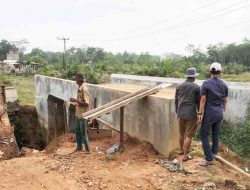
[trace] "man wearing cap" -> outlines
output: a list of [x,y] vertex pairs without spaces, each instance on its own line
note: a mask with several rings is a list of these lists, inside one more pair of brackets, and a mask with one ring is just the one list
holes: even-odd
[[84,143],[85,147],[86,153],[89,153],[90,152],[89,141],[87,131],[87,125],[86,121],[81,119],[81,114],[89,110],[90,106],[90,99],[88,90],[85,85],[84,82],[84,76],[82,73],[78,73],[77,75],[76,73],[76,82],[78,86],[77,98],[70,98],[70,102],[74,103],[76,105],[75,114],[76,137],[77,146],[76,151],[82,151],[82,143]]
[[178,118],[179,126],[179,138],[180,150],[180,155],[183,155],[182,161],[187,161],[191,158],[188,154],[191,145],[192,139],[195,136],[197,128],[197,111],[199,106],[200,98],[200,87],[196,84],[194,83],[195,79],[199,74],[200,73],[196,73],[196,69],[194,68],[188,68],[186,71],[186,80],[182,83],[178,85],[176,89],[175,100],[176,113]]
[[[218,138],[219,133],[219,129],[222,124],[223,119],[223,115],[226,109],[227,100],[228,94],[228,88],[226,84],[219,78],[221,73],[222,69],[220,64],[215,62],[211,64],[210,69],[211,78],[205,81],[204,82],[201,89],[201,95],[200,106],[198,114],[198,120],[202,123],[200,132],[203,150],[204,152],[205,158],[200,164],[201,166],[205,166],[213,164],[214,157],[212,156],[218,154],[219,136]],[[209,141],[209,133],[212,129],[212,145],[210,149]]]

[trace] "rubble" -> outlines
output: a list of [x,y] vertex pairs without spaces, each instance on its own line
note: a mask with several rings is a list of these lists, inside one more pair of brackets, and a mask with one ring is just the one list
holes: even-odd
[[164,160],[156,160],[155,163],[158,164],[163,167],[167,169],[171,172],[182,172],[183,170],[182,164],[177,160],[176,159],[172,161]]

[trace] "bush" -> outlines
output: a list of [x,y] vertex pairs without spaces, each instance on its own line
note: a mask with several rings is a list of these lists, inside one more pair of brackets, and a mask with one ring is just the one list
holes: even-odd
[[241,156],[246,158],[250,158],[250,144],[249,146],[250,138],[250,120],[248,120],[244,125],[240,126],[233,126],[233,125],[229,123],[225,123],[223,128],[221,130],[220,136],[221,142],[228,145],[231,149]]

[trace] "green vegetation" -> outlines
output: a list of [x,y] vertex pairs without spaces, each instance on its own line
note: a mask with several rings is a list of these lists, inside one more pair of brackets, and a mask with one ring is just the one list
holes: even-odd
[[1,75],[0,77],[0,81],[7,86],[14,86],[17,90],[20,105],[34,105],[35,97],[35,86],[34,77],[32,76],[24,76],[6,75]]
[[[231,123],[227,122],[224,123],[222,128],[220,130],[220,139],[221,143],[223,143],[229,146],[231,150],[232,150],[242,157],[245,158],[250,158],[250,148],[249,144],[250,140],[250,102],[245,122],[241,124],[235,125]],[[199,128],[196,134],[195,138],[196,142],[200,140],[200,128]],[[195,155],[202,155],[203,153],[196,149],[195,149],[191,151],[193,151]]]
[[250,148],[249,144],[250,140],[250,103],[249,106],[246,120],[242,125],[234,126],[233,125],[229,123],[225,123],[223,129],[222,127],[220,138],[222,142],[226,144],[239,155],[246,158],[250,158]]

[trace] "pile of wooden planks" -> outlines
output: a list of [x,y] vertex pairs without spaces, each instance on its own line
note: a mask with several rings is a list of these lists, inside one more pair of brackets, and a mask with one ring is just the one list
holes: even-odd
[[165,88],[169,86],[171,86],[171,84],[167,84],[163,83],[163,84],[155,86],[151,86],[135,92],[129,94],[125,96],[96,108],[82,114],[82,119],[88,120],[92,120],[99,117],[104,114],[110,113],[110,112],[127,105],[139,99],[141,99],[145,97],[155,93],[159,91],[160,89]]

